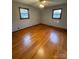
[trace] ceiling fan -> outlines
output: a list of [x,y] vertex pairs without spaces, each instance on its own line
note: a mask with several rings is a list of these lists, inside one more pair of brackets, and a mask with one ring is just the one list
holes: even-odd
[[40,9],[41,8],[44,8],[47,3],[53,1],[51,0],[38,0],[39,4]]
[[44,8],[47,4],[53,1],[54,2],[58,1],[56,0],[36,0],[38,4],[38,5],[40,8]]
[[39,6],[40,8],[44,8],[46,6],[44,4],[49,0],[39,0],[40,4]]

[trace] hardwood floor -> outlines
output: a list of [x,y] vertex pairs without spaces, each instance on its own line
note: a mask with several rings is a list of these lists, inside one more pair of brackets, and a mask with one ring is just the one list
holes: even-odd
[[35,26],[27,28],[24,29],[19,31],[15,32],[12,33],[12,58],[15,59],[67,59],[67,31],[62,30],[51,27],[44,25],[40,25],[42,24]]

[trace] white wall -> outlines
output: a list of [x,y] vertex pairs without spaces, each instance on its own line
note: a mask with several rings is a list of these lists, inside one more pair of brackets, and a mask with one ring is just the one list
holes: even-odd
[[[56,6],[52,7],[49,7],[42,10],[41,11],[41,19],[42,17],[41,23],[46,24],[52,26],[54,26],[64,28],[66,29],[67,27],[67,4],[64,4]],[[52,19],[52,9],[57,9],[58,8],[62,8],[62,18],[60,19]]]
[[[40,16],[39,18],[40,14],[39,9],[26,5],[20,3],[14,2],[13,1],[12,10],[12,31],[17,31],[17,30],[25,28],[30,26],[35,25],[41,23],[39,22],[40,20]],[[29,8],[30,18],[31,19],[28,19],[20,20],[19,11],[19,7]],[[18,28],[19,26],[19,29]]]

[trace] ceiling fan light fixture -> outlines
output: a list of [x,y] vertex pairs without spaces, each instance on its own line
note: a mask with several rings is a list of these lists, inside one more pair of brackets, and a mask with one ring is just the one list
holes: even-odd
[[44,1],[46,0],[42,1],[42,3],[46,3],[46,1]]
[[44,5],[42,4],[39,5],[40,8],[44,8]]

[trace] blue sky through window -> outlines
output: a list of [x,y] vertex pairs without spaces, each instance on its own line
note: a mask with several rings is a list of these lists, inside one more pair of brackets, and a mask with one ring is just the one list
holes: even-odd
[[28,16],[28,10],[27,9],[23,9],[21,8],[20,10],[21,18],[28,18],[29,14]]
[[57,9],[59,10],[54,10],[53,13],[53,18],[60,18],[61,16],[61,9]]

